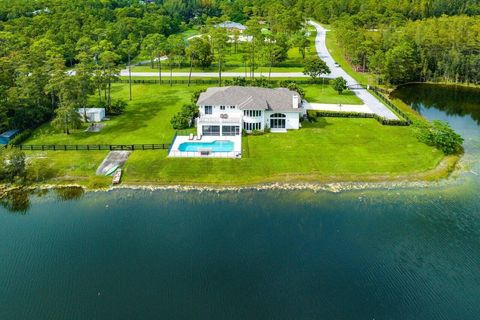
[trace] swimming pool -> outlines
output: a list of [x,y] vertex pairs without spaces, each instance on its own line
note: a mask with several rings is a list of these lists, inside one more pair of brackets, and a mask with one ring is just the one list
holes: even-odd
[[221,152],[232,152],[234,148],[234,142],[229,140],[218,140],[211,142],[185,142],[180,144],[177,151],[188,152],[198,152],[202,151]]

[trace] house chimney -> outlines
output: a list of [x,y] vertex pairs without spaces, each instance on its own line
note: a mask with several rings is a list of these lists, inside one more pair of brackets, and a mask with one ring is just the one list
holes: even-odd
[[299,96],[296,94],[295,93],[292,97],[292,106],[295,110],[296,109],[299,107]]

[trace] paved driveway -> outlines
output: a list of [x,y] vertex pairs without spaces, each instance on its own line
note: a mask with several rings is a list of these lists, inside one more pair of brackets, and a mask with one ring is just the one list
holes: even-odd
[[364,105],[359,105],[337,104],[330,104],[314,103],[304,102],[303,106],[307,110],[331,111],[340,112],[349,112],[366,113],[370,113],[368,114],[374,113],[368,106]]
[[[309,21],[308,23],[316,28],[317,32],[315,43],[317,52],[320,58],[326,62],[331,71],[330,78],[343,77],[347,82],[347,86],[354,86],[359,85],[357,81],[352,78],[343,68],[335,66],[335,62],[326,47],[326,29],[314,21]],[[371,93],[364,89],[352,89],[353,92],[375,113],[387,119],[398,119],[398,117],[375,97]]]

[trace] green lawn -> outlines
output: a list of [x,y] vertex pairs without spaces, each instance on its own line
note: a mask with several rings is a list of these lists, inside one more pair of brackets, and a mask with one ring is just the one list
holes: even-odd
[[[189,87],[181,85],[174,86],[149,84],[143,85],[135,84],[132,88],[133,101],[130,101],[125,113],[113,118],[109,121],[105,121],[106,127],[99,133],[92,133],[84,132],[84,129],[78,130],[69,135],[57,132],[47,123],[36,131],[34,135],[27,143],[34,144],[100,144],[104,143],[111,144],[156,143],[169,143],[175,133],[170,124],[170,120],[183,104],[190,102],[191,92],[207,86],[193,85]],[[112,89],[112,99],[121,98],[128,102],[128,84],[113,84]]]
[[359,105],[363,104],[362,100],[356,96],[354,92],[350,91],[346,91],[341,94],[334,90],[331,85],[322,85],[300,85],[305,91],[305,99],[310,102],[332,104],[350,104]]
[[344,119],[328,118],[312,124],[304,124],[304,128],[284,134],[268,134],[261,136],[249,136],[243,139],[244,159],[174,159],[165,157],[166,152],[147,151],[143,153],[135,152],[128,161],[126,168],[126,183],[185,184],[204,184],[237,185],[267,182],[316,181],[347,181],[370,180],[379,176],[388,180],[400,174],[414,177],[415,173],[434,168],[443,157],[441,152],[418,142],[410,129],[403,127],[386,127],[371,119]]
[[[223,71],[230,72],[245,72],[245,68],[243,59],[243,55],[247,52],[246,43],[239,43],[237,50],[235,53],[234,44],[230,44],[225,57]],[[297,47],[288,49],[288,58],[283,62],[275,64],[272,68],[272,72],[303,72],[303,59]],[[306,56],[312,55],[316,55],[316,51],[314,43],[316,34],[315,29],[309,28],[311,44],[306,50]],[[136,66],[132,67],[132,71],[137,72],[158,72],[158,67],[155,65],[153,69],[149,63],[148,65]],[[211,66],[207,68],[193,68],[193,72],[218,72],[218,63],[215,58]],[[257,61],[257,66],[255,72],[264,74],[269,72],[269,67]],[[189,66],[181,67],[174,66],[173,71],[176,72],[189,72]],[[167,72],[169,71],[168,61],[164,61],[162,65],[162,71]],[[198,34],[198,31],[193,29],[185,32],[188,36]],[[149,60],[149,57],[139,57],[134,60],[138,61]]]
[[[124,182],[135,184],[196,184],[239,185],[265,182],[370,180],[379,178],[390,179],[398,175],[410,175],[415,178],[417,173],[435,168],[443,156],[441,152],[418,142],[411,128],[383,126],[373,119],[350,119],[324,118],[315,123],[303,123],[303,129],[282,134],[270,134],[243,137],[243,159],[172,159],[166,157],[167,151],[134,151],[125,166]],[[181,105],[189,101],[191,92],[200,87],[145,85],[134,85],[134,98],[125,113],[106,122],[106,127],[102,132],[93,134],[77,131],[69,135],[55,132],[47,125],[37,130],[34,136],[27,143],[79,143],[169,143],[175,132],[170,125],[171,116],[178,111]],[[79,183],[91,186],[108,185],[108,178],[95,177],[95,170],[107,152],[28,152],[31,162],[53,172],[49,181],[57,183]],[[114,98],[128,99],[128,86],[116,84],[113,92]],[[321,93],[320,88],[309,88],[307,93],[313,97],[316,92]]]

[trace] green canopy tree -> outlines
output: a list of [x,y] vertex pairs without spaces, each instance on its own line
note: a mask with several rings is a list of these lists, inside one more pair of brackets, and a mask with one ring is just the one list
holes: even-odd
[[106,96],[107,112],[111,107],[111,84],[113,80],[117,79],[120,72],[120,69],[118,65],[118,61],[120,60],[120,56],[114,52],[110,51],[106,51],[101,53],[99,58],[101,67],[103,72],[103,76],[105,80],[106,84]]
[[307,49],[310,45],[310,40],[305,31],[303,30],[301,31],[296,33],[292,38],[292,44],[294,47],[298,47],[299,52],[303,58],[301,59],[305,59],[306,51],[306,47]]
[[119,52],[127,56],[128,69],[129,73],[129,100],[132,100],[132,86],[131,65],[131,57],[136,53],[138,48],[138,44],[137,42],[132,40],[133,39],[126,39],[121,42],[121,43],[119,47]]
[[202,37],[197,37],[191,39],[188,44],[188,45],[185,49],[186,54],[188,57],[190,62],[190,66],[188,86],[190,86],[191,80],[192,70],[193,66],[200,66],[204,68],[210,66],[213,60],[213,57],[210,44],[207,40]]
[[81,105],[82,98],[81,85],[78,78],[65,75],[64,79],[59,84],[59,98],[60,102],[58,107],[55,112],[55,117],[52,121],[52,126],[58,130],[62,131],[68,135],[71,130],[79,128],[81,125],[81,118],[77,110]]
[[307,57],[304,61],[304,69],[303,73],[306,75],[310,76],[314,81],[323,74],[327,74],[331,73],[331,71],[325,62],[322,60],[317,56],[313,56],[311,57]]
[[172,35],[167,38],[167,48],[166,52],[169,60],[170,72],[170,87],[173,83],[173,65],[176,63],[180,64],[181,60],[185,53],[185,43],[183,39],[180,35]]
[[222,70],[228,41],[228,37],[227,32],[224,28],[218,28],[212,27],[209,34],[211,42],[212,52],[216,52],[216,56],[218,63],[218,73],[219,77],[218,81],[220,87],[222,83]]
[[168,46],[166,37],[163,34],[154,33],[146,36],[142,43],[142,50],[150,56],[152,70],[154,67],[154,59],[156,56],[157,62],[159,79],[160,85],[162,80],[161,74],[162,70],[161,58],[167,54]]
[[347,89],[347,81],[342,77],[338,77],[334,79],[332,83],[332,86],[336,92],[337,91],[341,95],[343,91]]

